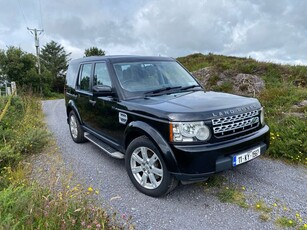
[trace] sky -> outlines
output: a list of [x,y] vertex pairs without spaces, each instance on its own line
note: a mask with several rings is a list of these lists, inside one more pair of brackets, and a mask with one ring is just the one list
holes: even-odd
[[70,51],[72,59],[84,56],[84,49],[94,46],[106,51],[107,55],[125,54],[142,55],[159,55],[175,57],[183,56],[194,53],[210,53],[232,56],[249,57],[262,61],[300,65],[307,65],[307,21],[306,16],[307,0],[86,0],[0,0],[0,49],[5,49],[9,46],[16,46],[27,52],[35,54],[34,37],[27,29],[27,27],[45,30],[39,37],[40,41],[40,47],[53,40],[62,45],[69,54]]

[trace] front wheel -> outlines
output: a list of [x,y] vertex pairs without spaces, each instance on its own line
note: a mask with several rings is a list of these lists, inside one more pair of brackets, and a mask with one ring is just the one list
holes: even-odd
[[175,188],[178,182],[174,177],[170,175],[164,162],[161,154],[157,147],[146,136],[142,136],[137,138],[131,142],[127,149],[125,161],[126,168],[129,176],[132,182],[137,189],[143,193],[150,196],[156,197],[161,196],[168,193]]

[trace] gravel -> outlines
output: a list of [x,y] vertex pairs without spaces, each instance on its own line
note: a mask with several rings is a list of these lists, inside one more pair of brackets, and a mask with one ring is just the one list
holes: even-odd
[[300,213],[301,218],[306,222],[307,210],[307,167],[288,165],[279,161],[263,158],[259,158],[237,168],[220,174],[226,178],[226,185],[240,188],[245,187],[244,193],[248,203],[253,204],[257,201],[261,200],[272,207],[273,203],[277,203],[277,207],[273,209],[271,220],[263,222],[259,217],[261,213],[252,208],[244,209],[235,204],[222,203],[218,200],[214,189],[206,189],[198,184],[193,184],[177,187],[173,192],[162,198],[155,198],[149,197],[137,191],[130,181],[124,167],[124,161],[112,158],[103,152],[92,143],[77,144],[72,141],[66,120],[65,105],[64,100],[54,100],[50,101],[43,101],[43,108],[47,124],[57,142],[65,164],[74,174],[75,179],[100,191],[97,202],[102,205],[110,207],[121,215],[130,216],[137,229],[242,229],[278,229],[274,222],[274,218],[284,215],[294,220],[296,213]]

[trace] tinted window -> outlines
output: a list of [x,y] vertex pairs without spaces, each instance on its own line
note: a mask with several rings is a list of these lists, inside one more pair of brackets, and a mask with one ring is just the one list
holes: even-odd
[[93,65],[89,64],[84,64],[82,67],[82,68],[79,79],[79,87],[82,91],[83,90],[89,91],[90,87],[90,83],[91,67]]
[[111,86],[111,80],[108,72],[107,67],[105,63],[96,63],[95,66],[94,74],[93,85],[104,85]]
[[74,87],[76,84],[76,80],[78,73],[78,67],[79,67],[78,63],[73,63],[75,64],[70,64],[68,68],[68,70],[66,76],[66,84],[71,87]]

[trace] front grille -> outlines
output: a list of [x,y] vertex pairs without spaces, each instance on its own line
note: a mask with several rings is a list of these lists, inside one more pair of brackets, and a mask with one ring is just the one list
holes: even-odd
[[249,112],[245,113],[226,117],[218,118],[212,120],[213,130],[214,135],[217,137],[225,137],[239,133],[248,131],[255,128],[259,126],[259,110]]

